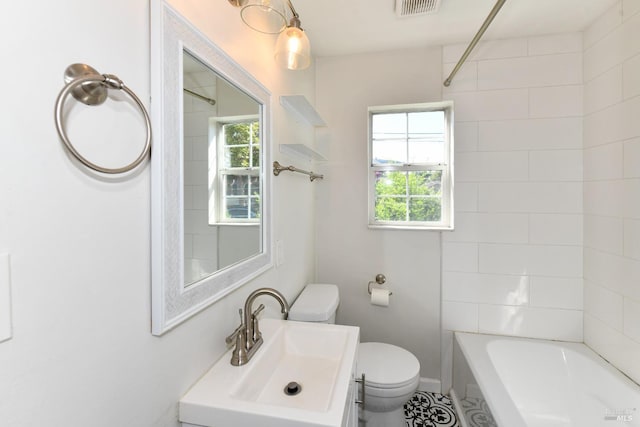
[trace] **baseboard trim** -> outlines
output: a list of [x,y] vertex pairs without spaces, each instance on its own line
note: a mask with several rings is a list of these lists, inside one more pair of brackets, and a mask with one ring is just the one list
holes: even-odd
[[418,388],[419,391],[437,393],[441,393],[441,380],[436,379],[421,377],[420,382]]

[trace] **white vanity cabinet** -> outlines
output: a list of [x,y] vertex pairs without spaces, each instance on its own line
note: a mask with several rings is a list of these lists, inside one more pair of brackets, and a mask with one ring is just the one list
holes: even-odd
[[360,405],[358,402],[361,397],[359,393],[360,384],[356,382],[357,364],[357,356],[352,368],[351,377],[347,399],[345,403],[345,409],[342,427],[358,427],[359,411]]

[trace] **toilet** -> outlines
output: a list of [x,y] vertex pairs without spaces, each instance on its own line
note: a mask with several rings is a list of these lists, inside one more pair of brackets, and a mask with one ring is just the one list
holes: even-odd
[[[375,342],[363,342],[358,346],[357,376],[365,375],[365,408],[361,417],[363,427],[406,427],[403,405],[412,397],[418,387],[420,378],[420,364],[416,357],[408,351],[400,347],[390,344]],[[335,315],[339,302],[338,286],[331,284],[309,284],[303,290],[292,305],[287,319],[298,321],[326,323],[335,323]]]

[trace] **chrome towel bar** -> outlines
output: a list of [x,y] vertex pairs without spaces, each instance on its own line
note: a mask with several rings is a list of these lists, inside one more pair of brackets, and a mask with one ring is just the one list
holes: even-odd
[[307,175],[310,177],[310,181],[312,182],[316,179],[323,179],[324,175],[312,172],[299,169],[293,166],[283,166],[277,161],[273,161],[273,172],[276,177],[283,171],[288,171],[295,172]]
[[[96,171],[108,174],[117,174],[129,171],[139,165],[149,155],[151,147],[151,125],[148,113],[140,100],[117,76],[109,74],[100,74],[93,68],[85,64],[71,64],[65,71],[65,85],[56,100],[55,109],[55,125],[60,138],[68,150],[84,165]],[[115,89],[122,90],[136,103],[144,118],[146,126],[146,139],[144,147],[139,156],[131,163],[125,166],[117,168],[106,168],[98,165],[88,160],[77,151],[67,136],[64,127],[62,110],[67,96],[71,93],[75,99],[87,105],[101,105],[107,98],[107,89]]]

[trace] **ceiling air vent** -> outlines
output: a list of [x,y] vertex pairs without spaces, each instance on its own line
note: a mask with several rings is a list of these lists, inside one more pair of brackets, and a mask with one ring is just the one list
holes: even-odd
[[414,16],[418,15],[433,14],[437,13],[440,6],[441,0],[396,0],[396,15],[400,17]]

